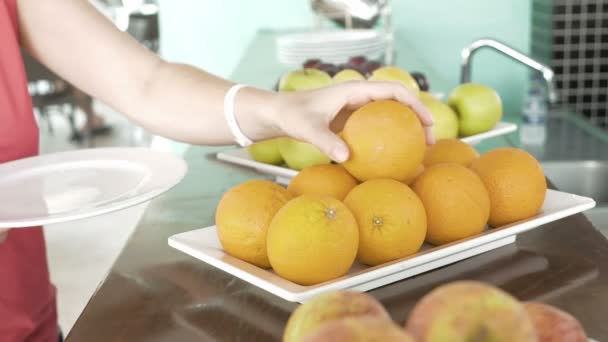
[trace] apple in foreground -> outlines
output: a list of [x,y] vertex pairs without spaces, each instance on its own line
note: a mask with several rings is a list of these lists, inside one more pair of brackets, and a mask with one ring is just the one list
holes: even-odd
[[299,91],[315,89],[327,86],[332,84],[332,79],[329,74],[321,70],[309,68],[307,69],[295,70],[287,73],[282,76],[279,82],[278,90],[286,92],[295,91]]
[[282,157],[279,151],[278,142],[278,138],[276,139],[272,139],[255,143],[247,147],[247,151],[253,159],[259,162],[275,165],[279,165],[284,162]]
[[545,304],[533,302],[526,302],[524,306],[535,327],[537,336],[539,342],[587,342],[588,338],[580,323],[574,317],[567,313],[552,306]]
[[323,293],[314,297],[305,303],[299,306],[291,315],[287,323],[283,337],[283,342],[299,342],[306,336],[317,330],[324,324],[347,317],[364,316],[390,321],[391,318],[382,305],[375,298],[368,294],[354,291],[337,291]]
[[407,330],[419,341],[429,342],[442,341],[460,342],[471,341],[519,342],[536,341],[536,335],[534,326],[523,305],[507,293],[495,287],[474,281],[457,281],[436,288],[419,300],[412,311],[406,324]]
[[319,327],[316,331],[305,337],[302,341],[307,342],[331,342],[338,341],[361,342],[375,341],[390,342],[415,342],[413,337],[389,319],[385,319],[367,316],[358,316],[345,318],[327,323]]
[[432,131],[436,140],[454,138],[458,138],[459,128],[458,116],[451,107],[437,99],[432,95],[426,92],[421,92],[420,99],[430,112],[432,116],[434,124],[432,128]]
[[299,141],[295,139],[285,137],[279,139],[277,143],[278,145],[280,154],[287,165],[292,169],[299,170],[309,166],[321,164],[327,164],[331,162],[330,158],[322,152],[315,146],[309,143]]
[[396,81],[402,83],[406,88],[412,92],[418,97],[420,93],[420,90],[418,84],[414,78],[406,71],[398,67],[394,66],[385,66],[374,70],[368,80],[373,81]]
[[461,136],[468,136],[489,131],[499,122],[503,115],[503,111],[501,99],[497,92],[493,89],[484,85],[472,83],[466,83],[458,86],[451,92],[448,98],[448,104],[455,110],[459,117],[459,132]]
[[365,78],[362,74],[357,71],[353,69],[344,69],[333,76],[333,79],[334,83],[338,83],[357,80],[365,80]]

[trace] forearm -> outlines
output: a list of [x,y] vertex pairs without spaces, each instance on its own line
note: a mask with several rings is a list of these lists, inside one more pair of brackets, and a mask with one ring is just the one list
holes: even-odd
[[[141,99],[134,103],[134,107],[129,109],[134,120],[154,132],[160,133],[172,139],[198,144],[225,144],[234,142],[223,115],[224,105],[224,95],[233,84],[230,82],[207,73],[201,70],[187,65],[162,62],[152,71],[152,75],[146,85]],[[277,96],[274,92],[251,88],[245,88],[239,91],[235,100],[235,111],[239,125],[248,137],[254,140],[259,140],[277,136],[279,131],[274,122]]]
[[[18,0],[19,19],[22,42],[27,49],[44,64],[85,92],[103,101],[151,131],[177,140],[199,144],[232,144],[233,140],[223,116],[223,98],[231,83],[189,66],[164,62],[157,56],[141,46],[128,35],[118,30],[85,0]],[[236,99],[237,120],[243,131],[254,141],[279,134],[268,119],[275,97],[273,93],[249,88],[240,91]]]

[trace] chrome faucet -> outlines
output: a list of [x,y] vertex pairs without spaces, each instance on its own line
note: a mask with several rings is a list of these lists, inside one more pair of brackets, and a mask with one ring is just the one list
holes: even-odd
[[505,44],[493,39],[484,38],[475,41],[461,51],[462,64],[461,65],[461,83],[471,82],[471,60],[475,52],[480,49],[486,47],[492,48],[517,61],[541,73],[546,83],[549,103],[553,104],[557,102],[558,99],[554,83],[554,73],[551,68],[537,61],[517,50]]

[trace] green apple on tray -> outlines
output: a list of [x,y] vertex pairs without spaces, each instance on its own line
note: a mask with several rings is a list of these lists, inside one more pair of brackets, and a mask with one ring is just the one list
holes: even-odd
[[[471,83],[461,84],[451,91],[446,104],[428,92],[428,84],[422,74],[409,72],[396,66],[384,66],[376,61],[370,61],[361,56],[351,57],[347,64],[338,65],[323,63],[317,59],[307,60],[301,69],[291,71],[281,76],[276,90],[285,92],[310,90],[348,81],[359,80],[400,82],[408,89],[418,96],[431,113],[434,121],[433,132],[436,139],[443,139],[465,137],[492,130],[502,117],[502,102],[496,91],[484,85]],[[319,164],[327,164],[332,161],[313,145],[290,138],[284,137],[256,143],[248,147],[249,154],[255,161],[275,165],[286,164],[290,169],[300,170],[306,167]]]

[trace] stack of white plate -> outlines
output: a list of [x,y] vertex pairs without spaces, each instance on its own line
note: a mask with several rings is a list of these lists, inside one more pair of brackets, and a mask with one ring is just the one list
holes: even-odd
[[364,56],[368,59],[375,60],[379,59],[385,52],[387,40],[382,32],[371,30],[349,30],[345,31],[324,31],[300,33],[284,35],[277,38],[277,48],[278,60],[282,63],[295,65],[300,64],[309,59],[319,59],[324,62],[337,64],[342,63],[346,63],[350,57],[357,56]]

